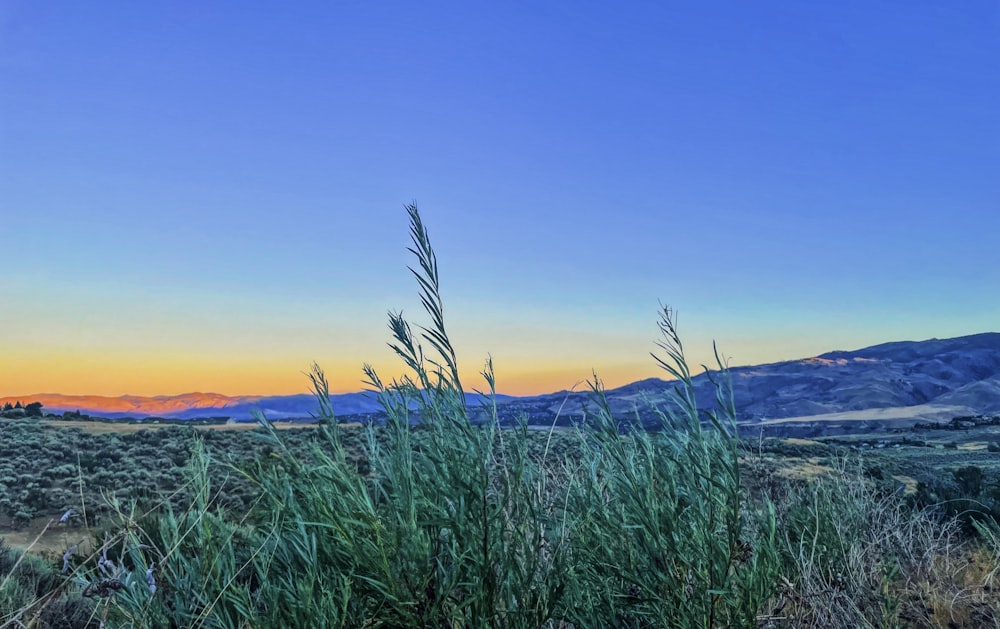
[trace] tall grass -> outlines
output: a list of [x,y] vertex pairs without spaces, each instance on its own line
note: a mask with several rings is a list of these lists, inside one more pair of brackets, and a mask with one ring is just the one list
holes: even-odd
[[[496,416],[493,362],[483,368],[485,421],[471,422],[456,353],[446,330],[437,261],[427,231],[415,206],[408,206],[415,279],[429,324],[415,325],[396,312],[389,313],[390,345],[408,371],[387,383],[368,365],[363,371],[386,412],[385,426],[368,426],[363,471],[347,454],[330,404],[328,383],[318,366],[309,375],[319,402],[324,440],[306,459],[294,457],[265,419],[261,421],[277,455],[240,472],[259,486],[261,501],[246,514],[225,513],[214,507],[206,467],[213,463],[202,449],[195,453],[190,470],[191,509],[134,522],[127,516],[118,556],[127,584],[108,599],[108,618],[121,626],[409,626],[490,627],[595,626],[690,627],[754,626],[758,610],[775,588],[777,561],[773,510],[751,508],[741,499],[738,443],[732,430],[735,415],[725,367],[719,360],[719,407],[707,415],[695,406],[691,380],[671,310],[662,310],[662,365],[679,380],[673,405],[659,410],[663,429],[655,433],[622,425],[611,414],[598,379],[591,383],[595,410],[577,430],[577,455],[538,449],[526,424],[502,428]],[[140,576],[155,575],[156,591]]]
[[592,384],[596,405],[590,430],[583,434],[588,443],[584,458],[585,476],[571,487],[572,513],[577,519],[574,538],[585,583],[581,603],[570,612],[573,622],[587,627],[592,618],[601,618],[615,626],[714,627],[755,626],[758,611],[773,592],[777,578],[778,560],[774,512],[767,500],[752,509],[743,499],[740,469],[740,449],[735,434],[735,412],[725,364],[718,358],[718,408],[706,414],[712,427],[706,428],[694,398],[692,383],[672,312],[664,307],[660,322],[666,358],[656,358],[678,381],[669,406],[657,410],[662,426],[656,433],[629,427],[622,436],[598,380]]
[[[367,425],[362,458],[345,449],[323,370],[316,365],[308,375],[318,402],[322,438],[307,456],[294,455],[264,416],[259,418],[274,455],[248,465],[216,460],[197,447],[188,468],[188,509],[176,510],[167,499],[154,513],[118,504],[118,526],[69,577],[94,603],[94,614],[109,627],[651,627],[696,628],[819,625],[832,622],[824,612],[842,613],[870,625],[901,616],[894,597],[899,575],[927,571],[937,538],[894,506],[847,486],[820,485],[778,508],[765,496],[749,502],[743,487],[743,452],[735,431],[736,414],[727,366],[716,353],[716,406],[699,409],[673,310],[663,307],[658,324],[662,336],[655,359],[676,382],[669,403],[656,410],[660,429],[648,432],[637,421],[613,415],[598,377],[591,382],[592,407],[572,434],[573,450],[545,447],[524,422],[502,427],[496,413],[496,380],[491,359],[480,372],[486,384],[481,409],[469,410],[456,352],[447,333],[437,260],[417,207],[408,206],[414,275],[428,323],[413,324],[396,311],[389,314],[390,345],[407,371],[387,382],[368,364],[363,372],[386,413],[385,425]],[[245,512],[226,511],[221,505],[225,487],[213,487],[207,470],[222,465],[257,486],[260,500]],[[858,593],[821,598],[846,573]],[[869,511],[854,509],[859,502],[874,506],[883,528],[872,528]],[[900,548],[913,539],[923,540],[906,554]],[[876,554],[887,557],[876,566],[864,565]],[[862,594],[883,593],[872,605]]]

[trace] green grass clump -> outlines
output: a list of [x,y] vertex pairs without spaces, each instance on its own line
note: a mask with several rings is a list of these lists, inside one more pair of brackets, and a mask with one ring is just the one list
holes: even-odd
[[588,586],[581,591],[585,603],[574,607],[571,617],[575,624],[589,626],[589,619],[600,617],[612,626],[727,627],[754,627],[760,608],[775,590],[778,562],[774,511],[766,500],[752,507],[745,502],[741,484],[740,447],[735,435],[735,412],[725,366],[719,358],[718,408],[707,416],[712,427],[706,429],[694,399],[692,383],[671,311],[665,308],[660,322],[666,359],[656,358],[678,382],[669,408],[657,410],[662,426],[656,433],[629,427],[623,436],[598,383],[592,387],[598,405],[584,458],[585,476],[571,487],[572,512],[578,523],[573,532]]
[[[496,416],[492,362],[484,368],[486,422],[473,424],[453,347],[446,332],[436,258],[416,207],[409,206],[416,279],[430,325],[414,326],[399,313],[390,313],[391,346],[407,367],[407,375],[387,383],[368,365],[364,370],[387,415],[385,428],[367,427],[362,467],[347,451],[329,403],[327,381],[318,366],[310,375],[320,404],[324,438],[307,457],[292,452],[273,428],[265,433],[273,456],[241,472],[259,491],[260,500],[243,514],[218,508],[209,475],[210,455],[198,449],[189,468],[190,509],[141,518],[123,514],[124,533],[114,539],[124,587],[105,601],[107,618],[119,626],[358,626],[541,627],[545,626],[754,627],[757,612],[776,587],[777,551],[773,509],[749,506],[741,499],[739,449],[732,427],[735,417],[724,364],[719,364],[720,409],[705,416],[696,406],[672,311],[662,311],[664,366],[679,379],[673,406],[659,410],[664,429],[656,433],[621,424],[611,415],[596,377],[592,385],[596,409],[576,431],[574,455],[546,446],[541,452],[526,425],[503,429]],[[93,583],[101,576],[92,571],[80,577]],[[143,574],[157,581],[153,592]]]

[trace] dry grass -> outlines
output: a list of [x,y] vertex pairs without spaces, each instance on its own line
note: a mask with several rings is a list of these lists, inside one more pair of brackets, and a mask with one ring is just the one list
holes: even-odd
[[799,438],[790,437],[792,438],[786,438],[782,440],[785,444],[791,445],[806,446],[818,445],[821,443],[814,440]]
[[916,494],[918,490],[919,481],[909,476],[901,475],[893,475],[892,478],[903,485],[903,496],[911,496]]
[[[841,460],[827,473],[799,486],[781,501],[779,517],[787,546],[788,560],[783,585],[764,626],[776,629],[839,629],[897,627],[952,629],[963,627],[1000,627],[1000,599],[995,581],[1000,559],[982,540],[963,538],[956,520],[941,518],[928,511],[915,511],[907,506],[900,493],[885,493],[865,478],[857,464]],[[895,479],[907,486],[912,479],[902,477]]]
[[968,542],[949,549],[943,549],[934,556],[926,572],[919,578],[906,582],[904,603],[903,626],[939,629],[951,629],[960,627],[993,628],[1000,627],[1000,601],[992,584],[992,579],[997,567],[996,561],[988,549],[978,543]]
[[795,481],[810,480],[831,474],[836,470],[820,461],[822,460],[816,456],[805,459],[791,458],[784,460],[780,466],[773,473],[782,478]]

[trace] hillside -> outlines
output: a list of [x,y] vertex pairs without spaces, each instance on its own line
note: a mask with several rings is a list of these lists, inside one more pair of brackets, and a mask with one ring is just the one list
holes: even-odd
[[[852,351],[834,351],[815,357],[755,366],[731,368],[736,405],[741,420],[751,422],[794,417],[802,419],[829,414],[881,409],[912,409],[912,413],[896,410],[894,417],[935,418],[946,407],[945,413],[975,414],[1000,412],[1000,333],[988,333],[943,340],[893,342]],[[609,402],[615,413],[639,412],[645,419],[652,419],[645,410],[650,402],[663,403],[674,384],[660,379],[648,379],[607,391]],[[563,417],[578,417],[591,398],[589,394],[561,392],[517,401],[512,404],[540,420],[544,417],[553,418],[561,405]],[[705,408],[714,404],[714,392],[706,375],[695,376],[699,405]]]
[[[986,333],[949,339],[892,342],[852,351],[833,351],[816,357],[731,369],[737,410],[742,421],[755,422],[788,418],[802,419],[854,412],[853,417],[865,417],[864,411],[883,410],[871,419],[887,416],[885,409],[896,409],[890,414],[896,418],[937,419],[941,416],[1000,412],[1000,333]],[[0,398],[0,403],[40,401],[49,412],[81,411],[93,415],[115,418],[156,416],[183,419],[215,415],[250,420],[253,410],[261,410],[273,419],[306,418],[316,411],[316,401],[308,394],[285,396],[230,396],[208,393],[193,393],[175,396],[142,397],[138,396],[111,397],[40,394]],[[512,419],[525,415],[534,423],[552,422],[561,408],[561,418],[567,422],[577,419],[592,399],[588,392],[561,392],[522,398],[499,396],[503,418]],[[607,391],[613,412],[627,414],[638,413],[650,421],[649,403],[664,403],[673,384],[653,377]],[[378,402],[371,393],[346,393],[332,396],[334,410],[339,416],[380,412]],[[714,391],[704,373],[694,378],[700,406],[709,408],[714,402]],[[480,396],[469,395],[470,404],[476,404]]]

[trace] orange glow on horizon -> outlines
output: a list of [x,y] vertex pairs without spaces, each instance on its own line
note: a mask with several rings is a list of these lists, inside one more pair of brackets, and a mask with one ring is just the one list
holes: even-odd
[[[0,396],[22,396],[45,393],[118,397],[123,395],[154,396],[196,392],[229,395],[290,395],[309,393],[309,382],[304,373],[310,368],[310,362],[287,359],[249,361],[229,360],[216,357],[195,357],[179,356],[139,359],[110,355],[91,355],[66,356],[58,360],[40,357],[28,357],[0,365]],[[520,396],[550,393],[571,389],[586,390],[586,381],[592,377],[592,370],[583,367],[553,363],[540,365],[536,362],[529,365],[496,365],[497,393]],[[360,362],[337,361],[321,362],[334,393],[356,392],[366,388]],[[608,388],[651,377],[662,377],[652,365],[616,365],[598,370],[597,374]],[[372,363],[386,384],[403,375],[397,362]],[[463,370],[463,384],[468,391],[486,389],[486,383],[478,370]]]

